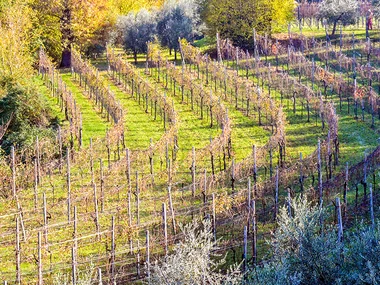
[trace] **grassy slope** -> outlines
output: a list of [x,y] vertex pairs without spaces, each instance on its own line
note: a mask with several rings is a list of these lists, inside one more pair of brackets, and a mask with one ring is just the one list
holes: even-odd
[[[356,122],[352,116],[353,110],[349,116],[344,105],[343,110],[339,111],[340,119],[341,161],[348,161],[352,163],[362,159],[364,149],[369,149],[377,145],[377,132],[370,129],[367,122]],[[149,145],[149,139],[151,136],[155,142],[162,134],[162,127],[159,122],[153,121],[134,100],[130,100],[127,94],[118,90],[117,86],[111,83],[111,88],[127,110],[127,145],[131,148],[138,148]],[[178,95],[174,99],[175,108],[180,115],[179,144],[180,148],[179,157],[183,160],[189,153],[193,144],[198,148],[205,146],[209,143],[209,138],[217,135],[219,131],[215,127],[211,129],[208,123],[199,119],[199,115],[192,112],[186,103],[182,104]],[[317,138],[327,135],[313,122],[305,124],[306,113],[297,105],[296,115],[292,113],[291,107],[287,110],[287,100],[285,100],[285,107],[289,124],[287,128],[288,142],[289,146],[288,151],[291,156],[296,158],[301,150],[306,155],[315,149]],[[225,103],[229,110],[229,114],[233,121],[232,143],[237,160],[241,159],[250,153],[252,144],[262,145],[267,141],[268,133],[244,116],[229,103]],[[72,81],[70,74],[63,74],[64,79],[73,92],[78,104],[82,110],[84,142],[87,146],[89,138],[104,137],[106,129],[111,126],[94,108],[94,104],[83,95],[77,83]],[[142,221],[149,221],[154,213],[159,215],[162,201],[166,200],[164,188],[157,191],[151,191],[142,194]],[[83,256],[105,251],[104,242],[92,243],[87,241],[86,245],[82,244],[79,254]],[[70,255],[70,245],[62,245],[54,248],[53,262],[58,262],[61,257]],[[272,224],[263,225],[259,224],[259,231],[260,256],[264,255],[265,245],[262,235],[272,229]],[[55,183],[57,188],[56,199],[64,199],[65,195],[64,186],[64,173]],[[13,247],[8,247],[5,254],[9,256],[9,261],[1,265],[4,270],[13,269],[14,252]],[[59,112],[59,107],[54,106],[55,100],[48,96],[48,91],[45,87],[40,86],[57,117],[63,120],[63,116]],[[188,204],[182,193],[174,193],[175,210]],[[116,195],[110,196],[109,207],[116,204],[125,210],[125,192],[119,202]],[[70,229],[62,230],[60,234],[49,236],[54,241],[58,241],[62,238],[72,235]],[[95,228],[90,218],[87,224],[80,224],[81,232],[91,232]],[[92,211],[91,201],[85,200],[80,205],[83,212]],[[128,246],[124,236],[118,236],[118,249]],[[35,270],[35,263],[30,260],[22,265],[23,269]],[[50,211],[56,221],[65,219],[64,215],[56,219],[60,209],[51,209]],[[110,222],[108,215],[101,216],[103,228],[107,228]],[[79,182],[75,180],[74,191],[80,195],[81,187]],[[240,247],[237,247],[237,261],[240,261]],[[31,244],[30,248],[25,245],[24,249],[35,249],[35,244]],[[172,92],[162,89],[170,97]],[[48,268],[48,256],[46,256],[46,268]],[[333,100],[336,101],[337,97],[333,95]],[[240,231],[237,236],[241,238]],[[78,173],[75,178],[80,178]],[[279,94],[275,94],[278,100]]]
[[83,142],[84,146],[88,146],[90,138],[100,138],[105,136],[106,131],[110,128],[111,124],[107,122],[104,115],[100,114],[99,110],[96,110],[93,102],[84,94],[82,89],[77,82],[74,81],[70,73],[65,73],[61,75],[63,80],[71,91],[77,103],[80,108],[82,113],[83,129]]

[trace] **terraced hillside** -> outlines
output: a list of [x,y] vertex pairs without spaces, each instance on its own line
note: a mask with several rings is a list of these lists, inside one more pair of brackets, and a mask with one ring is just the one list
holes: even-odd
[[[276,226],[276,218],[280,206],[287,204],[298,194],[305,195],[331,213],[330,222],[335,223],[336,198],[342,198],[345,226],[349,226],[359,214],[375,209],[368,206],[369,198],[377,205],[377,167],[379,160],[378,135],[380,126],[378,85],[362,67],[360,74],[353,65],[349,49],[337,55],[337,47],[330,46],[326,51],[317,46],[309,47],[305,45],[284,47],[276,43],[251,55],[224,41],[217,53],[219,60],[213,59],[185,41],[181,41],[181,62],[165,56],[167,52],[156,44],[150,43],[147,59],[134,66],[122,51],[108,46],[105,54],[93,62],[85,60],[78,50],[73,51],[72,70],[57,70],[44,51],[40,52],[38,82],[49,103],[64,121],[54,142],[35,139],[35,149],[28,155],[13,149],[9,159],[0,162],[9,165],[8,179],[2,179],[2,187],[9,189],[9,197],[0,197],[0,275],[3,280],[16,280],[16,284],[52,283],[59,273],[78,278],[76,272],[97,271],[92,279],[106,282],[142,282],[150,273],[146,262],[167,254],[182,237],[179,224],[202,218],[211,220],[215,238],[221,238],[220,251],[228,254],[228,262],[240,262],[243,251],[244,227],[248,226],[248,259],[255,264],[266,255],[267,247],[265,240]],[[373,62],[371,77],[377,74],[378,58],[369,53],[367,60]],[[356,48],[361,49],[365,44],[358,41]],[[258,37],[258,46],[267,40]]]

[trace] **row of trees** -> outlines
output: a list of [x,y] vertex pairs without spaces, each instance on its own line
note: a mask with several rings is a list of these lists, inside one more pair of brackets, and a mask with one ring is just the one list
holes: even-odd
[[233,40],[235,44],[246,47],[252,42],[253,28],[262,33],[270,33],[281,31],[288,22],[293,20],[294,16],[295,2],[291,0],[280,1],[280,0],[269,1],[261,0],[257,1],[219,0],[193,0],[189,1],[179,0],[169,0],[164,3],[162,8],[158,10],[149,12],[143,9],[136,13],[132,12],[126,16],[119,17],[118,26],[119,33],[123,35],[123,42],[126,49],[134,53],[136,59],[138,53],[145,53],[147,48],[145,43],[152,40],[156,35],[162,44],[175,52],[179,49],[178,38],[184,38],[190,41],[202,34],[208,34],[213,37],[218,31],[223,38],[229,38]]
[[200,35],[200,31],[201,23],[198,11],[199,7],[197,3],[193,0],[188,1],[184,0],[169,0],[164,3],[162,9],[150,11],[142,9],[136,13],[132,12],[125,16],[121,16],[118,20],[117,26],[118,34],[126,50],[131,51],[134,55],[135,60],[137,63],[137,53],[147,53],[147,42],[154,41],[155,38],[158,38],[161,44],[169,48],[170,52],[174,50],[176,56],[179,49],[178,38],[184,38],[188,40],[193,40],[196,36]]
[[206,22],[209,34],[215,35],[218,31],[222,37],[231,39],[235,45],[245,48],[252,47],[253,41],[253,29],[262,34],[266,33],[270,34],[285,30],[288,23],[294,19],[294,13],[296,6],[295,0],[274,0],[270,1],[264,0],[249,1],[231,0],[207,0],[202,13],[202,19]]
[[[213,37],[218,32],[222,38],[230,38],[236,46],[246,49],[253,48],[253,30],[260,34],[270,34],[286,30],[287,25],[294,20],[297,11],[300,20],[301,12],[305,13],[305,6],[312,5],[316,9],[315,16],[319,23],[322,22],[332,26],[332,36],[336,31],[339,24],[344,26],[355,24],[359,16],[364,13],[360,7],[358,0],[323,0],[317,4],[299,4],[298,10],[294,0],[281,0],[268,1],[264,0],[250,1],[228,0],[193,0],[189,1],[179,0],[167,0],[160,9],[150,10],[142,9],[137,12],[132,12],[125,16],[121,16],[118,20],[117,29],[125,48],[133,53],[137,61],[137,53],[146,53],[147,49],[146,43],[157,37],[161,44],[176,52],[179,48],[178,38],[184,38],[191,41],[199,35],[207,34]],[[375,1],[366,8],[367,24],[371,22],[373,17],[377,17],[380,11],[379,4]]]

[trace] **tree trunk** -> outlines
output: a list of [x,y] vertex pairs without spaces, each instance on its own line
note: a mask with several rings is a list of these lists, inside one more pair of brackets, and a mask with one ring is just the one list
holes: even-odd
[[134,59],[136,65],[137,63],[137,51],[134,51]]
[[175,58],[173,59],[177,60],[177,49],[174,49]]
[[336,31],[337,24],[338,20],[336,21],[334,21],[333,28],[331,35],[332,36],[334,36]]
[[334,22],[333,26],[333,30],[332,31],[331,36],[334,36],[336,31],[337,23],[339,22],[343,15],[343,12]]
[[71,50],[72,49],[68,48],[64,50],[63,49],[62,56],[60,67],[65,68],[70,68],[71,66]]
[[61,42],[63,50],[62,54],[62,58],[61,62],[60,67],[66,68],[71,67],[71,44],[73,43],[74,39],[71,20],[72,19],[71,14],[71,8],[69,2],[69,0],[65,0],[63,3],[64,7],[62,16],[60,19],[60,28],[62,36],[61,37]]

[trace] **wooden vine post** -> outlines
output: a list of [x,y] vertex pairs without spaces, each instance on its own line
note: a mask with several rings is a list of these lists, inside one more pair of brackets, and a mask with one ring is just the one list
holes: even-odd
[[16,258],[16,284],[21,284],[21,257],[20,238],[20,232],[19,221],[19,217],[16,216],[16,246],[15,250]]
[[66,178],[67,186],[67,215],[68,223],[70,223],[71,219],[71,181],[70,162],[70,150],[71,149],[67,148],[67,174]]
[[252,212],[252,256],[253,262],[256,266],[257,260],[257,227],[256,208],[256,197],[254,196],[252,200],[251,210]]
[[247,226],[244,226],[244,243],[243,256],[244,268],[243,273],[246,273],[248,270],[248,233]]
[[235,189],[235,163],[234,159],[232,159],[231,170],[231,186],[233,193]]
[[375,221],[374,212],[374,208],[373,193],[372,184],[369,185],[370,195],[370,216],[372,229],[375,230]]
[[97,184],[93,183],[93,193],[94,211],[95,215],[94,219],[97,236],[97,240],[100,240],[100,233],[99,216],[98,206],[97,191],[96,185]]
[[41,232],[38,232],[38,285],[42,285],[43,283],[42,266],[42,247],[41,236]]
[[341,207],[340,199],[338,196],[336,199],[336,204],[338,219],[338,241],[341,242],[343,241],[343,224],[342,220]]
[[318,172],[318,181],[319,199],[319,203],[320,207],[321,207],[323,199],[323,193],[322,176],[322,170],[321,153],[321,143],[319,139],[318,141],[318,148],[317,152],[318,158],[317,164]]
[[73,229],[73,240],[74,242],[73,247],[75,251],[76,256],[77,255],[78,247],[78,240],[77,229],[78,225],[77,214],[77,206],[74,206],[74,212]]
[[275,222],[278,214],[278,206],[279,190],[279,169],[280,168],[276,167],[275,190],[275,195],[274,199],[275,203],[274,208],[274,220]]
[[162,213],[163,227],[164,243],[164,247],[165,255],[169,254],[168,253],[168,241],[167,224],[167,217],[166,204],[164,203],[162,203]]
[[101,209],[101,213],[104,213],[104,199],[105,201],[104,192],[104,183],[105,185],[104,176],[103,161],[100,157],[99,164],[100,162],[100,193]]
[[136,199],[136,210],[137,222],[137,226],[141,225],[140,224],[140,193],[138,177],[138,171],[136,171],[136,193],[135,191]]
[[345,170],[345,174],[344,191],[343,196],[344,210],[343,214],[344,216],[344,220],[346,223],[347,211],[347,200],[348,184],[349,180],[348,179],[348,162],[346,162]]
[[292,217],[292,207],[291,209],[292,201],[291,194],[291,190],[288,186],[287,191],[287,199],[286,203],[287,201],[288,214],[291,219]]
[[214,238],[214,242],[218,241],[217,240],[216,231],[216,211],[215,207],[216,209],[215,193],[212,193],[212,220],[213,218],[212,222],[213,234]]
[[[253,160],[254,164],[253,169],[253,174],[254,190],[254,194],[256,197],[257,193],[257,162],[256,149],[256,145],[253,145]],[[250,184],[250,179],[249,181],[249,186]]]
[[48,250],[48,226],[47,209],[46,195],[47,194],[43,193],[43,213],[44,231],[44,237],[45,241],[44,241],[47,248]]
[[12,188],[13,198],[16,199],[17,192],[16,187],[16,174],[15,157],[15,151],[14,146],[11,146],[11,161],[12,179]]
[[38,192],[38,184],[37,167],[37,161],[35,157],[34,159],[34,207],[35,211],[37,208]]
[[126,150],[126,163],[127,167],[126,171],[126,175],[128,187],[128,216],[129,226],[131,226],[132,225],[131,200],[132,187],[131,182],[131,176],[130,157],[130,152],[128,148]]
[[196,162],[195,149],[193,145],[192,150],[192,164],[191,168],[192,178],[192,196],[195,197],[196,185]]
[[146,230],[146,260],[147,274],[148,284],[152,283],[150,281],[150,245],[149,234],[149,230]]
[[98,268],[97,273],[98,271],[98,285],[103,285],[102,278],[102,273],[101,268]]
[[72,279],[72,285],[76,285],[77,283],[77,265],[75,248],[73,246],[71,249],[71,256],[72,272],[72,276],[71,281]]
[[172,224],[173,233],[174,235],[176,234],[176,230],[175,215],[173,207],[172,196],[171,190],[171,186],[168,186],[168,197],[170,212],[171,212]]
[[115,218],[116,217],[112,216],[111,227],[111,265],[110,270],[111,284],[113,284],[116,282],[115,277],[115,247],[116,249],[115,240],[115,221],[114,223]]
[[303,161],[302,152],[300,152],[300,159],[299,176],[300,188],[301,196],[303,195],[304,189],[304,183],[303,166]]

